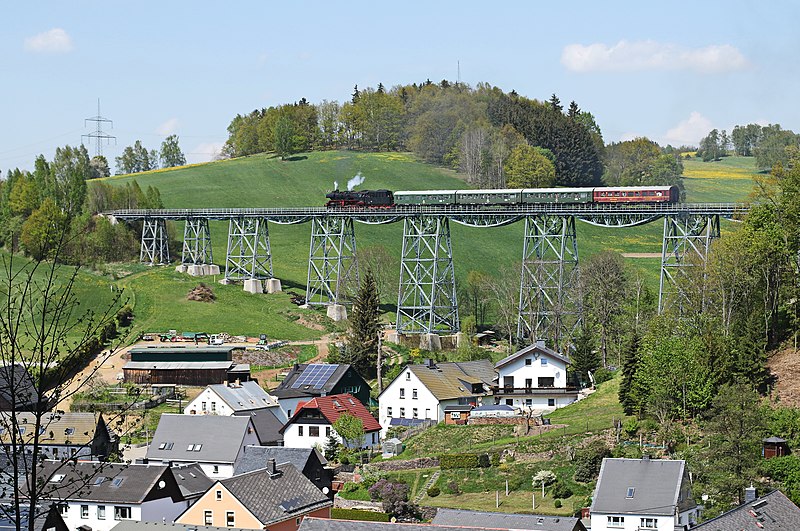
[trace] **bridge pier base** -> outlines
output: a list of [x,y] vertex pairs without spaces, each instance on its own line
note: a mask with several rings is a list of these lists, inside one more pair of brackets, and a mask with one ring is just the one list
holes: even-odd
[[278,293],[282,291],[281,281],[276,278],[271,278],[266,280],[265,285],[264,291],[269,294]]
[[575,282],[578,270],[578,253],[574,216],[543,215],[525,217],[525,222],[517,333],[518,339],[532,342],[538,339],[545,339],[554,350],[562,349],[580,320],[580,301],[574,298],[570,288]]
[[[268,222],[266,218],[232,217],[229,221],[229,227],[226,257],[225,278],[228,282],[252,280],[259,281],[273,277],[268,227]],[[254,289],[255,283],[251,285],[251,289]]]
[[142,232],[140,252],[140,261],[152,265],[160,265],[169,263],[170,259],[169,255],[168,238],[165,220],[156,218],[144,218],[142,226]]
[[185,219],[183,243],[181,260],[181,264],[187,266],[185,271],[194,276],[200,276],[209,274],[203,266],[213,263],[213,257],[208,218],[190,218]]
[[662,256],[659,297],[659,314],[676,304],[681,311],[687,296],[682,292],[680,283],[683,276],[692,268],[705,267],[711,243],[716,238],[720,238],[720,220],[719,215],[672,215],[664,217],[664,228],[662,246]]
[[404,224],[397,317],[397,334],[427,334],[454,333],[459,331],[459,322],[449,224],[449,220],[444,217],[409,216],[404,219]]
[[332,320],[336,322],[342,321],[348,319],[347,310],[345,306],[341,304],[328,304],[326,312],[328,317]]
[[312,217],[312,224],[307,281],[306,305],[329,305],[329,313],[334,312],[336,316],[341,315],[340,309],[330,310],[331,306],[340,306],[348,299],[349,292],[357,288],[359,280],[356,253],[356,242],[352,217]]

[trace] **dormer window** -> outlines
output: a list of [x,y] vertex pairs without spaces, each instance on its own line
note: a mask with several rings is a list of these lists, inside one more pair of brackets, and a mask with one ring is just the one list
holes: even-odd
[[635,491],[635,487],[628,487],[626,494],[626,498],[629,499],[635,498],[634,497]]

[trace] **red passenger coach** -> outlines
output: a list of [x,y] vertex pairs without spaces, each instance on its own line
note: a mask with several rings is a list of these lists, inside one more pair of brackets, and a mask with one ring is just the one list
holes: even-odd
[[649,187],[598,187],[593,190],[593,201],[599,203],[677,203],[679,200],[679,189],[675,186],[653,186]]

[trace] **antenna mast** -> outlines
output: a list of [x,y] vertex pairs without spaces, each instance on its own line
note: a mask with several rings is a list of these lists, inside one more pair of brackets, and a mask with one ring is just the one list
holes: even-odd
[[94,132],[82,135],[81,137],[82,143],[84,138],[94,139],[96,144],[95,151],[95,156],[102,156],[103,152],[102,153],[103,140],[107,140],[110,144],[110,139],[114,139],[116,146],[116,137],[105,133],[102,129],[102,123],[110,123],[113,129],[113,122],[110,120],[101,116],[100,109],[100,100],[98,97],[98,103],[97,116],[85,119],[85,127],[87,122],[96,122],[96,127]]

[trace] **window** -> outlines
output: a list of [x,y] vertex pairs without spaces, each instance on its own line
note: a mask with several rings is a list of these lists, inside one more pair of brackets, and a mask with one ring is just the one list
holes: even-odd
[[235,519],[235,513],[232,511],[227,511],[226,514],[226,523],[227,527],[234,527]]
[[213,515],[212,511],[208,510],[204,511],[204,525],[209,526],[213,525]]
[[525,361],[525,365],[527,366],[531,366],[532,364],[532,359],[528,358],[526,358]]
[[201,407],[202,411],[206,411],[207,409],[207,404],[204,400],[201,404]]
[[400,388],[399,393],[399,397],[400,399],[404,399],[405,397],[405,390],[404,388]]
[[69,436],[74,434],[75,432],[75,428],[73,427],[69,427],[65,429],[65,435]]
[[430,408],[426,408],[425,411],[425,419],[430,419]]
[[68,513],[68,505],[65,503],[61,503],[63,504],[59,504],[58,508],[60,513],[62,516],[66,516]]
[[459,412],[451,412],[451,414],[450,415],[452,420],[460,420],[461,416],[461,413]]
[[201,444],[195,444],[194,451],[195,452],[199,452],[201,449],[203,445]]
[[194,444],[189,444],[187,448],[187,451],[193,451],[194,449]]
[[548,398],[548,407],[555,407],[555,399],[553,398]]
[[221,490],[216,490],[215,494],[216,498],[217,501],[221,501],[223,496]]
[[607,527],[614,528],[624,528],[624,517],[620,516],[607,516]]
[[329,426],[327,427],[326,428],[326,437],[330,437],[331,435],[331,427]]
[[407,371],[406,374],[406,381],[410,381],[411,377],[410,371]]
[[640,529],[658,529],[657,524],[657,518],[640,518]]
[[213,474],[218,474],[219,472],[219,466],[217,465],[213,465]]
[[319,426],[310,426],[309,429],[309,436],[312,437],[319,437]]
[[511,406],[513,406],[513,399],[506,399],[505,401],[506,405]]
[[418,417],[418,408],[413,408],[412,411],[412,417],[415,419],[419,418]]
[[105,520],[106,516],[105,506],[101,505],[97,505],[97,519],[101,520]]
[[114,520],[127,520],[131,518],[131,508],[124,506],[114,506]]
[[392,407],[387,407],[386,413],[389,418],[391,418],[393,412]]
[[302,437],[304,435],[303,432],[303,426],[301,425],[299,426],[298,427],[298,436]]
[[554,377],[539,377],[538,380],[538,387],[554,387]]
[[64,479],[65,475],[63,474],[55,474],[51,477],[50,482],[55,483],[59,483]]
[[635,487],[629,487],[627,488],[626,497],[627,499],[631,499],[634,498],[635,491]]
[[525,388],[527,389],[531,389],[533,386],[533,382],[532,378],[526,378],[525,381]]
[[402,407],[400,409],[400,418],[405,418],[405,409],[406,408]]
[[214,412],[216,411],[216,403],[217,402],[213,401],[211,403],[211,411]]
[[548,362],[547,358],[541,358],[540,360],[541,362],[541,366],[547,366],[548,364]]
[[89,515],[89,506],[87,505],[81,505],[80,508],[80,515],[81,519],[88,519]]
[[525,405],[530,407],[531,405],[532,407],[532,399],[530,398],[526,398],[525,401]]

